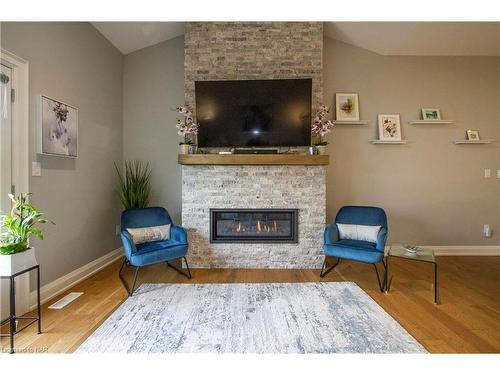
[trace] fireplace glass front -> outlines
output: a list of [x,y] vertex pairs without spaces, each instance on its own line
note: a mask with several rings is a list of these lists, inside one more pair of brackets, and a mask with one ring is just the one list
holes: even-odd
[[210,242],[252,242],[297,243],[298,209],[210,209]]

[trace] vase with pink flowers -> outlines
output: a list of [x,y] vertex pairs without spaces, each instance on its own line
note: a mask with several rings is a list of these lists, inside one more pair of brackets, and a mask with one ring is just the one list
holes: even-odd
[[323,137],[330,133],[334,125],[332,121],[327,118],[329,111],[328,107],[324,105],[320,105],[313,120],[311,130],[313,135],[315,139],[314,146],[316,149],[318,154],[322,155],[326,154],[326,147],[328,143]]
[[181,119],[177,119],[176,127],[179,135],[183,137],[183,141],[179,142],[180,150],[180,154],[195,154],[197,149],[195,141],[199,126],[194,120],[192,113],[188,105],[176,107],[175,111],[184,117]]

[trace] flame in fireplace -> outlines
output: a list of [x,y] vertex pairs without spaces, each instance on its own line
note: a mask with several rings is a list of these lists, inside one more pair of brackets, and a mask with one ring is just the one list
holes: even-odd
[[[278,232],[277,221],[275,220],[274,219],[272,223],[268,223],[265,221],[257,220],[255,227],[254,227],[256,232],[268,232],[266,233],[274,232]],[[245,232],[247,228],[246,228],[239,220],[235,226],[233,226],[233,228],[234,232],[238,233]]]

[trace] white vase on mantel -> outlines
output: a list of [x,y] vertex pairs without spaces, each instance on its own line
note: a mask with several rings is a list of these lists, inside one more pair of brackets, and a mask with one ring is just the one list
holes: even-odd
[[191,145],[187,144],[181,144],[179,145],[180,149],[179,150],[180,154],[188,154],[189,152],[189,146]]
[[35,254],[35,250],[32,246],[25,251],[13,254],[6,255],[0,254],[0,276],[11,276],[17,273],[37,265]]
[[325,145],[317,145],[316,147],[318,155],[326,155],[326,153],[327,149],[326,151],[327,146]]

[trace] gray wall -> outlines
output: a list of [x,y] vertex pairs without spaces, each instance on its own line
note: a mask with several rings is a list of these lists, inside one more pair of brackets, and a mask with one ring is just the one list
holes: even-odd
[[[52,281],[121,246],[115,232],[115,225],[119,222],[120,206],[114,190],[115,176],[112,162],[122,163],[122,78],[123,56],[95,29],[88,23],[5,23],[1,25],[1,47],[29,61],[30,109],[30,161],[39,160],[42,165],[42,177],[30,177],[30,190],[33,194],[32,202],[56,222],[55,226],[46,225],[46,236],[44,241],[33,241],[42,270],[42,285]],[[42,156],[37,156],[35,152],[35,120],[36,96],[41,93],[72,104],[79,108],[79,159]]]
[[[498,142],[500,142],[500,74],[500,57],[393,57],[383,56],[326,38],[324,49],[324,83],[325,103],[333,108],[335,92],[359,92],[361,118],[371,121],[369,126],[337,125],[328,138],[331,143],[328,147],[332,162],[327,179],[328,219],[332,218],[340,206],[348,204],[362,204],[383,206],[389,214],[390,241],[440,245],[500,245],[500,179],[495,179],[495,170],[500,167]],[[381,113],[397,113],[401,115],[403,137],[410,142],[406,145],[371,145],[368,140],[377,138],[377,115]],[[442,118],[456,120],[453,125],[408,125],[408,121],[419,119],[421,107],[436,107],[441,109]],[[479,129],[481,137],[497,139],[496,143],[489,145],[453,145],[451,140],[464,138],[465,129]],[[490,239],[482,238],[482,225],[488,222],[497,233]],[[483,178],[485,168],[492,169],[492,179]]]
[[126,55],[124,59],[123,96],[124,159],[140,159],[150,162],[152,169],[152,204],[166,207],[175,222],[180,223],[181,211],[181,169],[177,162],[178,144],[181,139],[178,135],[175,127],[176,119],[175,107],[184,103],[184,46],[183,37],[179,37]]
[[[439,245],[500,245],[500,236],[495,234],[491,239],[482,239],[482,224],[489,223],[495,231],[500,231],[500,180],[494,177],[495,170],[500,167],[498,143],[490,145],[456,146],[451,143],[452,139],[463,138],[466,128],[479,129],[482,137],[500,140],[500,102],[499,58],[475,57],[387,57],[329,39],[324,39],[324,80],[325,104],[333,106],[334,92],[358,92],[360,96],[361,117],[370,121],[370,126],[336,126],[329,137],[331,161],[328,171],[327,188],[328,220],[345,204],[380,205],[388,211],[390,226],[390,241],[410,242]],[[124,93],[124,158],[140,157],[152,161],[154,175],[155,203],[166,205],[178,219],[181,198],[180,169],[176,162],[178,137],[174,127],[175,114],[169,110],[183,101],[183,40],[179,38],[125,56]],[[376,118],[378,113],[401,113],[403,137],[410,142],[402,146],[371,145],[368,141],[377,137]],[[457,121],[451,125],[420,126],[408,125],[408,121],[420,118],[420,107],[441,107],[442,116]],[[483,179],[484,168],[492,168],[493,178]]]

